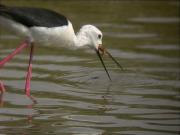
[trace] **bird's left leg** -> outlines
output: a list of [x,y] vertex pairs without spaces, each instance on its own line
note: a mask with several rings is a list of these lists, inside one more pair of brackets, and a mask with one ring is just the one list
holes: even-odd
[[17,54],[21,52],[24,48],[28,47],[29,43],[30,44],[28,40],[25,40],[23,43],[10,54],[4,58],[4,59],[0,61],[0,67],[1,69],[4,65],[6,63],[10,60]]
[[36,101],[30,94],[30,85],[32,74],[32,64],[34,49],[34,43],[31,43],[30,48],[29,62],[28,67],[26,78],[25,88],[25,92],[28,97],[35,103],[36,103]]
[[[23,43],[10,54],[0,61],[0,68],[2,68],[5,64],[6,63],[10,60],[17,54],[21,52],[24,48],[28,47],[29,43],[28,39],[27,41],[26,39]],[[4,82],[0,81],[0,92],[3,93],[5,92],[5,88],[3,83]]]

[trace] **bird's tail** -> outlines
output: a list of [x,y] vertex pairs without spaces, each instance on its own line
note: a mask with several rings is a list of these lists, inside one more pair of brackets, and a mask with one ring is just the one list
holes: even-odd
[[0,11],[3,11],[7,9],[7,7],[5,5],[1,4],[0,5]]
[[0,4],[0,15],[2,15],[6,12],[7,12],[9,8],[6,6],[2,4]]
[[7,7],[6,6],[2,4],[0,4],[0,9],[3,8]]

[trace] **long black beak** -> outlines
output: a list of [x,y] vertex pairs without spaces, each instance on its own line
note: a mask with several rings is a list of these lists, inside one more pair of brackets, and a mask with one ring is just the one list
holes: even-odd
[[96,52],[104,68],[106,72],[108,77],[110,80],[111,82],[111,78],[108,71],[106,67],[100,54],[99,50],[95,49]]
[[106,50],[106,52],[105,53],[116,63],[119,68],[121,68],[121,70],[124,70],[122,66],[118,63],[112,55]]
[[123,69],[123,68],[111,54],[104,48],[103,47],[102,45],[99,45],[98,50],[102,52],[102,54],[105,54],[109,56],[116,64],[122,71]]
[[101,56],[100,52],[101,50],[102,55],[105,54],[107,54],[116,64],[122,71],[123,69],[123,68],[115,59],[106,49],[101,46],[103,45],[99,45],[98,49],[95,49],[96,52],[105,70],[109,79],[111,80],[111,78],[107,69],[105,65]]

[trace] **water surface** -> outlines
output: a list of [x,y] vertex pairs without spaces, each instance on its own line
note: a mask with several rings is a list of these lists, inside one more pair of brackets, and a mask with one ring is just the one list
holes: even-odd
[[[0,134],[5,135],[33,135],[31,134],[43,135],[48,134],[57,135],[61,134],[66,135],[108,135],[112,134],[133,135],[178,135],[180,131],[180,90],[179,31],[179,25],[180,21],[179,14],[179,1],[139,1],[135,2],[129,1],[109,1],[99,2],[93,1],[89,2],[77,1],[45,1],[41,0],[23,1],[11,1],[3,0],[2,3],[9,5],[42,7],[52,9],[67,16],[72,22],[76,31],[84,24],[94,24],[104,32],[103,43],[117,60],[124,66],[124,71],[119,70],[113,62],[108,58],[104,57],[105,62],[112,78],[110,82],[95,53],[91,50],[68,50],[51,46],[36,46],[33,64],[32,86],[31,91],[32,95],[36,98],[38,104],[34,104],[24,95],[24,88],[25,78],[28,62],[28,48],[8,63],[4,68],[0,69],[0,80],[4,82],[7,92],[1,97],[0,112]],[[23,40],[11,33],[1,29],[0,40],[0,60],[9,54]]]

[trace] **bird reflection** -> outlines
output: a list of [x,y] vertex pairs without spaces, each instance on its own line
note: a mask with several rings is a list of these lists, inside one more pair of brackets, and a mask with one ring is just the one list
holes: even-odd
[[[5,103],[3,99],[4,95],[4,92],[1,91],[0,94],[0,108],[5,108],[6,107],[6,103],[5,105],[6,101]],[[27,121],[30,125],[32,123],[33,119],[33,113],[29,113],[25,116],[27,117]],[[30,110],[32,110],[34,106],[36,103],[32,102],[31,104],[25,106],[25,109]]]

